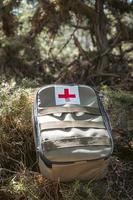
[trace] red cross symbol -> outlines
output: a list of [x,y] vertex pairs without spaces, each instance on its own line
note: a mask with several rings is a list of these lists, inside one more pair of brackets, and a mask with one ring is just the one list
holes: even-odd
[[70,98],[76,98],[76,95],[75,94],[71,94],[69,93],[69,89],[64,89],[64,94],[58,94],[58,98],[63,98],[69,101]]

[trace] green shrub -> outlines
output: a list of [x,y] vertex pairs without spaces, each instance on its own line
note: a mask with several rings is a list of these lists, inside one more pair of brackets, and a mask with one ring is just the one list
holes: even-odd
[[[0,100],[1,104],[0,109],[0,132],[1,130],[0,139],[0,152],[1,163],[2,167],[7,168],[10,170],[13,170],[17,168],[22,163],[27,166],[31,166],[34,164],[35,160],[35,154],[32,130],[31,117],[31,104],[30,95],[32,91],[31,89],[27,90],[16,87],[16,86],[12,81],[9,85],[9,83],[2,84],[0,89]],[[14,160],[18,160],[15,163]]]

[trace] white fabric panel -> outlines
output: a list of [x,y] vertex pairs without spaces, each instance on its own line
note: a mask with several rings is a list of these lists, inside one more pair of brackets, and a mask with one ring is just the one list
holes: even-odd
[[[55,86],[55,101],[56,105],[62,105],[67,103],[68,104],[80,104],[79,92],[78,87],[79,86],[66,86],[59,85]],[[68,94],[65,94],[65,92],[67,89]],[[61,95],[65,97],[61,97],[58,95]],[[70,97],[73,95],[75,97]],[[67,97],[68,95],[68,99]]]

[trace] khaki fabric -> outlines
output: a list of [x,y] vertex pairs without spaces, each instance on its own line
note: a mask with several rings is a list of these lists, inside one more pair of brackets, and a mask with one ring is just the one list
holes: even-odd
[[93,107],[81,106],[74,105],[72,106],[68,104],[67,107],[58,106],[50,107],[43,107],[45,108],[41,107],[43,108],[40,107],[38,110],[39,117],[40,116],[42,116],[50,114],[63,113],[72,113],[79,112],[86,113],[94,115],[100,115],[100,113],[99,109],[94,107],[93,109]]
[[58,122],[49,122],[40,124],[40,129],[42,130],[53,129],[57,129],[70,128],[74,127],[85,128],[100,128],[98,129],[102,128],[102,129],[106,127],[104,126],[103,122],[98,122],[82,121],[60,121]]
[[103,178],[106,174],[109,161],[110,160],[106,160],[100,159],[102,160],[87,161],[89,162],[84,161],[80,162],[76,162],[72,164],[58,165],[53,164],[52,167],[53,168],[48,168],[41,159],[39,159],[39,163],[40,171],[43,175],[50,179],[55,181],[59,180],[65,182],[76,180],[92,180],[99,179]]
[[[89,87],[83,86],[78,86],[80,101],[80,105],[66,103],[60,106],[56,105],[55,96],[55,89],[56,85],[52,85],[47,87],[39,92],[38,99],[38,119],[40,131],[40,135],[42,147],[43,152],[49,161],[61,162],[78,161],[95,159],[108,156],[111,150],[110,141],[110,137],[104,123],[99,107],[97,97],[93,89]],[[60,84],[59,87],[63,87]]]

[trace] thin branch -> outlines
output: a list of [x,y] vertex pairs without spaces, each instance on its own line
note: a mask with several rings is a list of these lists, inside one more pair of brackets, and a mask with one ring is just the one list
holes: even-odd
[[129,59],[128,58],[127,62],[132,63],[133,63],[133,58]]
[[84,26],[71,24],[70,27],[73,27],[77,29],[88,30],[91,28],[88,26]]
[[110,46],[110,48],[106,50],[106,51],[101,54],[101,56],[103,56],[107,54],[109,53],[107,52],[109,52],[116,46],[117,42],[120,37],[121,33],[119,33],[116,37],[113,42]]
[[70,63],[61,69],[61,70],[58,75],[58,77],[61,77],[55,82],[58,83],[59,83],[62,77],[62,73],[66,73],[66,71],[68,71],[71,66],[74,65],[77,61],[77,59],[74,60]]
[[4,168],[0,168],[0,172],[4,171],[9,172],[15,174],[19,173],[19,172],[11,170]]
[[59,49],[58,56],[63,50],[69,43],[73,37],[75,32],[76,32],[77,28],[75,28],[73,32],[71,34],[69,38],[60,50]]
[[18,163],[20,165],[21,165],[23,164],[19,161],[13,158],[6,154],[0,153],[0,156],[4,157],[9,160],[13,160],[11,161]]
[[99,58],[100,58],[106,55],[111,51],[112,51],[112,50],[117,44],[118,39],[119,40],[121,33],[119,33],[116,37],[113,42],[110,46],[110,48],[106,49],[104,52],[99,55],[95,57],[94,57],[92,61],[94,61]]
[[87,59],[89,63],[87,63],[91,66],[92,66],[92,62],[90,58],[89,57],[88,52],[83,49],[77,37],[75,35],[73,36],[75,45],[78,49],[82,56],[86,58]]
[[126,53],[132,52],[130,51],[133,51],[133,47],[130,48],[124,51],[124,55]]
[[76,14],[78,14],[86,16],[90,18],[93,23],[97,22],[96,21],[95,16],[96,14],[95,9],[89,6],[82,1],[80,0],[72,1],[70,0],[71,4],[70,2],[70,10]]
[[90,77],[95,77],[100,76],[104,76],[111,77],[109,76],[114,77],[120,77],[122,75],[118,74],[120,75],[116,74],[110,73],[97,73],[89,76]]

